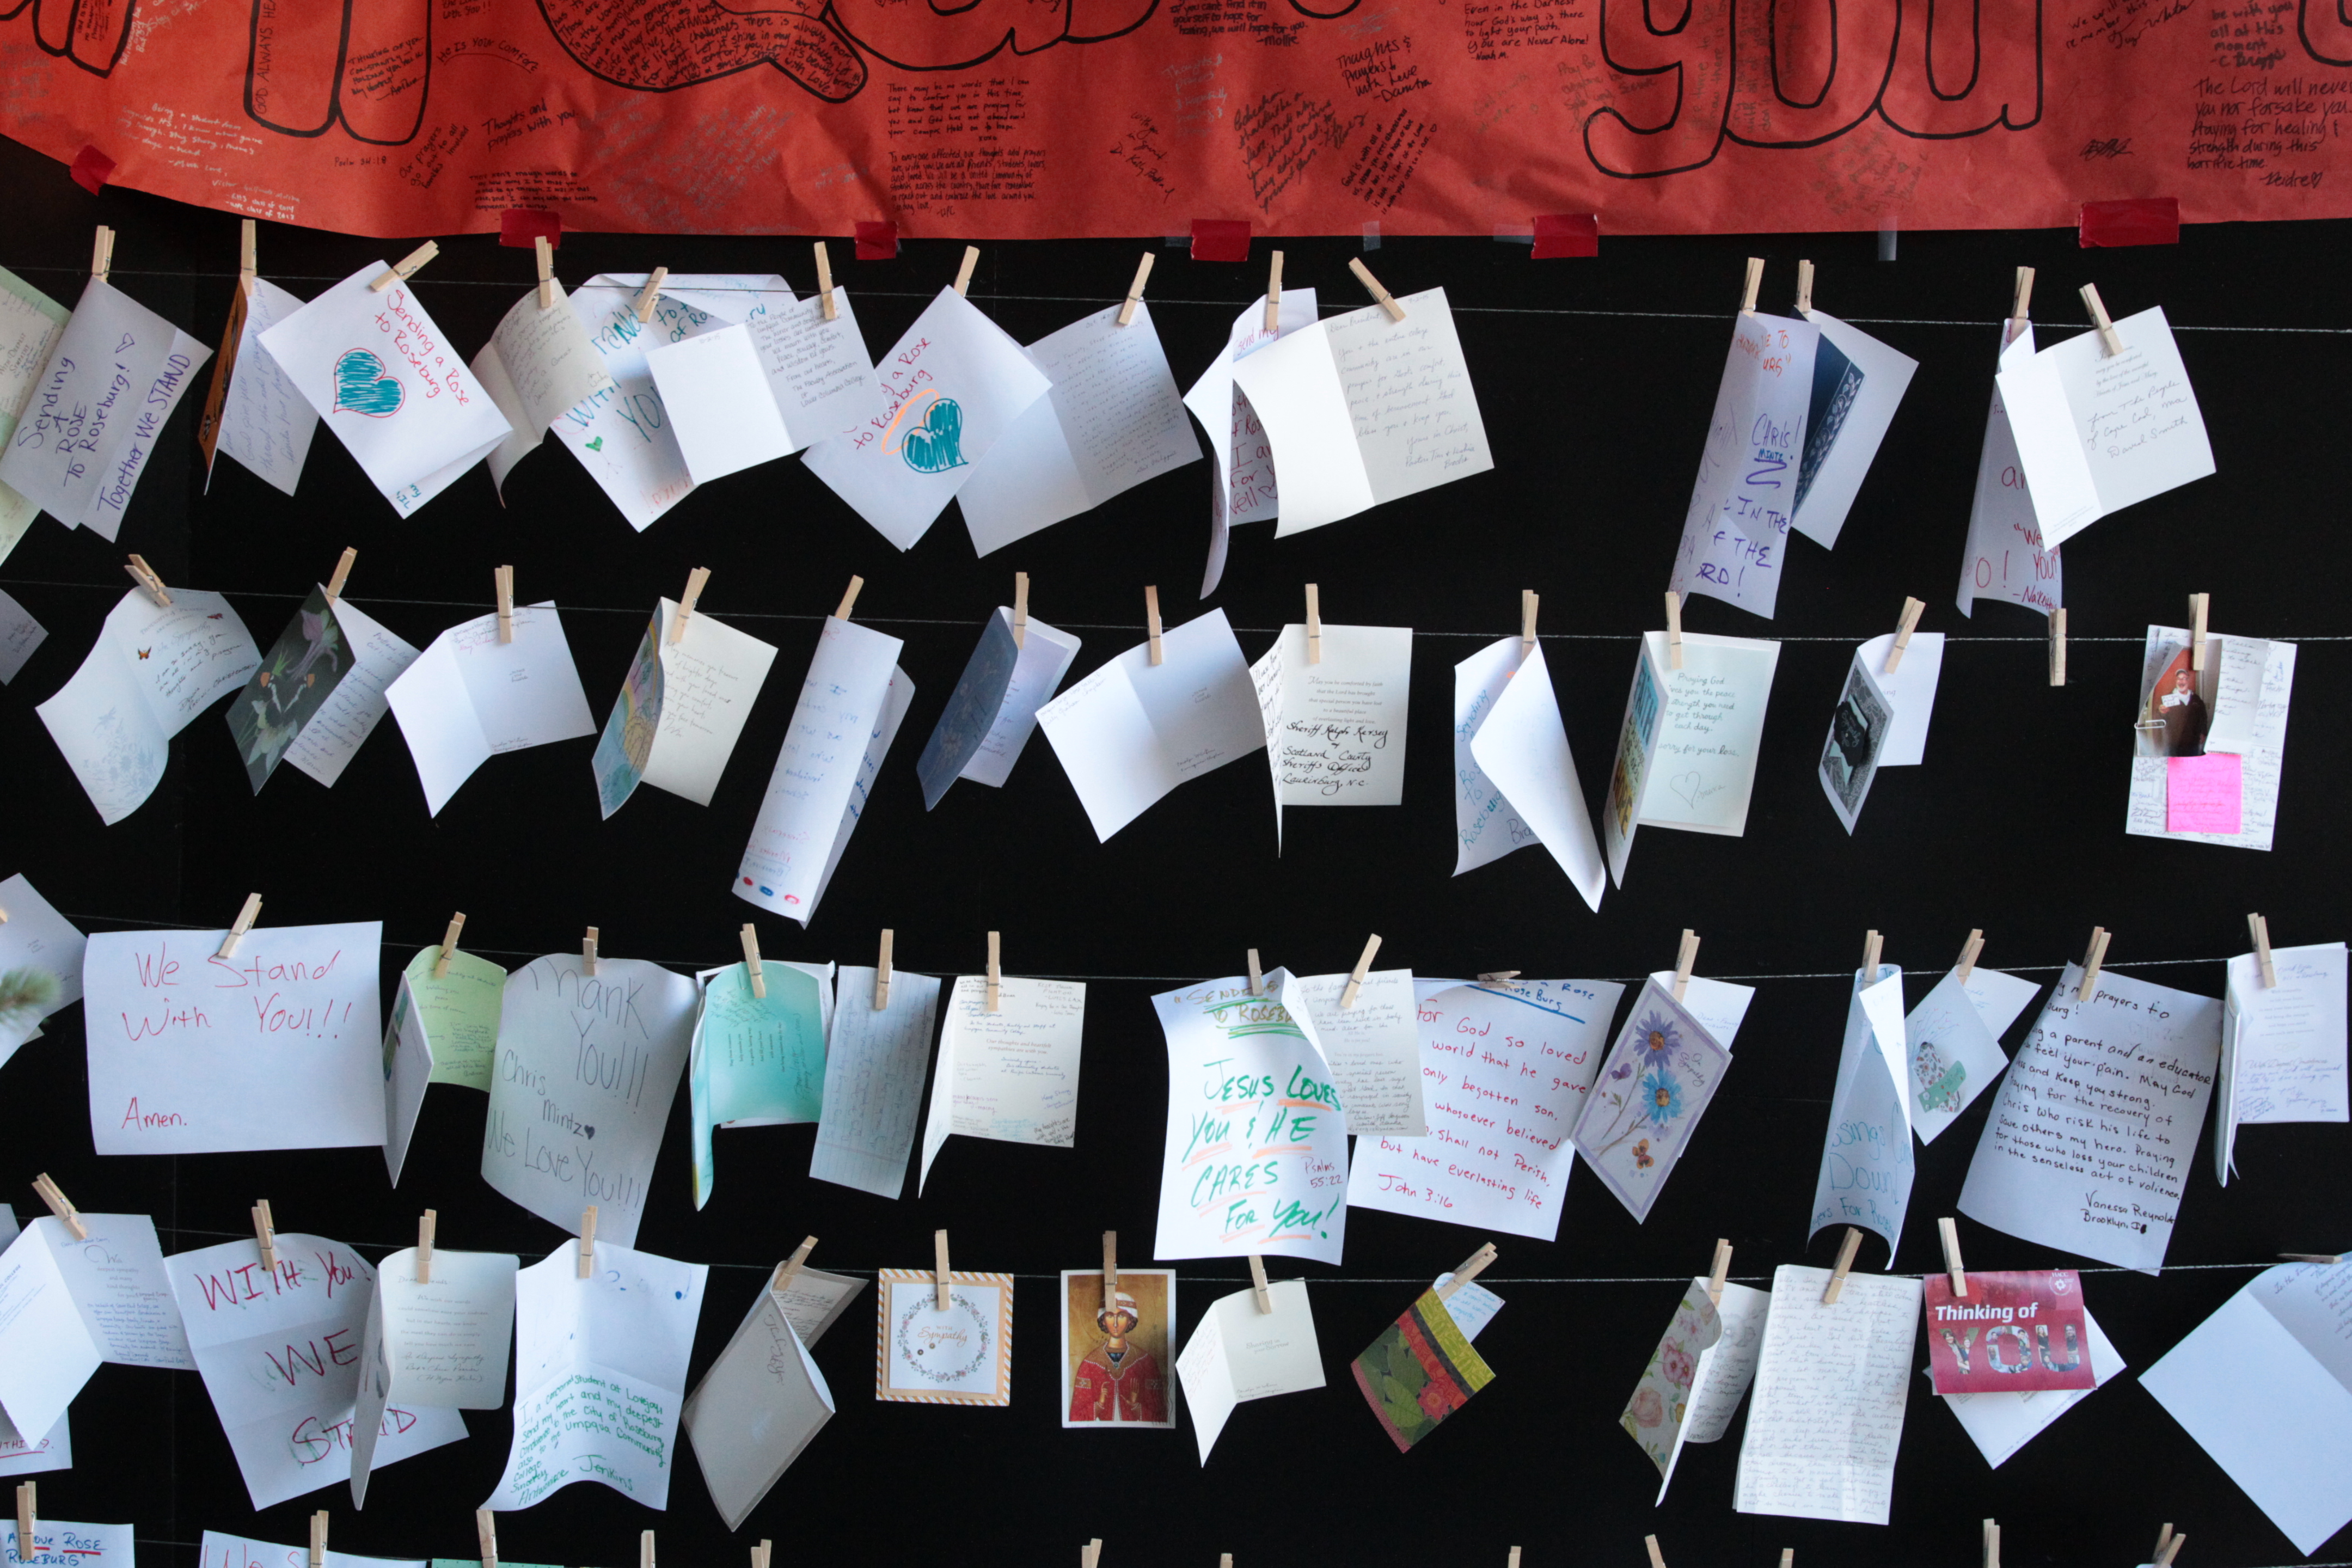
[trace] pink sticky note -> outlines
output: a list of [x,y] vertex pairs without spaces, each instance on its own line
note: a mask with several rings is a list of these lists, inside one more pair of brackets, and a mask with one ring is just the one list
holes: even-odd
[[2200,756],[2167,758],[2167,832],[2199,832],[2234,835],[2242,831],[2242,758],[2234,753],[2211,753]]

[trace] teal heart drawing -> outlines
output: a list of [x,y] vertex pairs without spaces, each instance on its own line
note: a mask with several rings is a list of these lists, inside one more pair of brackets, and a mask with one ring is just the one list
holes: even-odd
[[602,452],[604,439],[600,436],[590,440],[586,445],[589,450]]
[[965,464],[960,449],[962,421],[960,405],[952,399],[940,395],[927,409],[920,425],[908,428],[900,449],[908,465],[919,473],[939,473]]
[[333,409],[352,411],[375,419],[387,417],[397,412],[404,401],[404,388],[398,380],[385,374],[383,363],[374,353],[355,347],[341,355],[332,368],[335,388]]

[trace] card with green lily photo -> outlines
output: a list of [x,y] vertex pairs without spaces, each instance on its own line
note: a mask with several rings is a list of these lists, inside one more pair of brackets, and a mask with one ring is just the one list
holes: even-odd
[[1600,1178],[1639,1221],[1645,1219],[1730,1063],[1729,1052],[1654,978],[1644,985],[1585,1100],[1570,1140]]

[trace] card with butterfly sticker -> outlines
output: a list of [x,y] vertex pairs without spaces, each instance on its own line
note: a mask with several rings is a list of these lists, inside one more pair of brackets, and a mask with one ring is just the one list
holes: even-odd
[[1638,1221],[1644,1220],[1730,1064],[1730,1054],[1667,987],[1654,978],[1647,980],[1583,1104],[1571,1142],[1598,1175]]

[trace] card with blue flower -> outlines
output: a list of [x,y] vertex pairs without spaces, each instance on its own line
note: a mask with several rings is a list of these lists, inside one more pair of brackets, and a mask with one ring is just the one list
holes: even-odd
[[1586,1099],[1570,1140],[1600,1178],[1639,1221],[1645,1219],[1730,1063],[1729,1052],[1654,978],[1646,982]]

